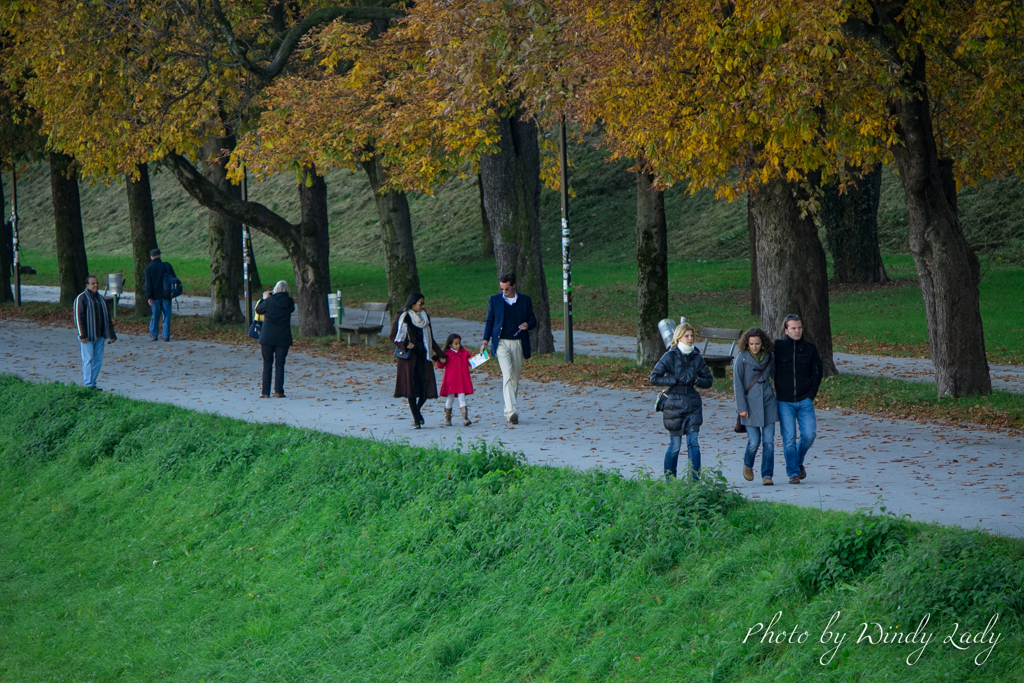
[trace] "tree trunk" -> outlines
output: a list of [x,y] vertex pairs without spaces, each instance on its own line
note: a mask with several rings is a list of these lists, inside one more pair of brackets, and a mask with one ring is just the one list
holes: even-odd
[[749,193],[747,199],[748,209],[747,213],[748,223],[749,254],[750,260],[750,294],[751,298],[750,311],[751,315],[755,317],[761,317],[761,306],[760,289],[758,279],[757,225],[753,212],[753,201]]
[[484,190],[482,176],[478,172],[478,184],[480,200],[480,208],[482,223],[482,259],[490,259],[494,258],[494,244],[490,226],[487,216],[486,208],[484,198]]
[[317,175],[313,167],[304,168],[304,174],[310,181],[308,185],[305,178],[299,185],[301,220],[300,249],[290,253],[295,281],[295,297],[300,333],[309,336],[325,336],[334,334],[333,323],[329,315],[328,296],[332,294],[330,281],[328,216],[326,183],[322,176]]
[[14,301],[13,290],[11,285],[13,261],[13,233],[7,221],[6,209],[2,174],[0,174],[0,303]]
[[393,316],[400,310],[409,294],[420,289],[408,201],[404,192],[393,190],[382,190],[386,178],[380,155],[376,155],[362,164],[369,178],[379,215],[387,278],[389,310]]
[[538,325],[531,333],[531,345],[537,353],[551,353],[554,349],[548,292],[541,257],[539,213],[540,201],[540,161],[536,122],[530,120],[522,121],[517,114],[498,122],[499,152],[481,156],[480,164],[484,201],[493,242],[498,275],[509,272],[516,272],[519,291],[531,297]]
[[749,196],[751,214],[756,225],[758,263],[757,268],[760,294],[762,329],[781,338],[784,318],[789,314],[798,314],[802,319],[805,337],[816,345],[823,362],[825,376],[835,375],[837,371],[833,360],[826,259],[813,217],[807,216],[801,219],[797,193],[807,193],[782,179],[776,179],[762,186]]
[[78,170],[74,160],[70,157],[60,153],[52,152],[49,156],[52,198],[55,224],[55,236],[60,290],[59,301],[62,305],[70,306],[74,300],[85,288],[85,282],[89,273],[84,238],[78,183]]
[[882,261],[878,239],[878,211],[881,187],[882,165],[878,164],[873,171],[859,181],[855,187],[848,187],[845,193],[840,195],[837,185],[824,186],[821,208],[818,214],[819,223],[825,228],[830,251],[833,259],[833,278],[836,283],[855,284],[884,282],[888,280]]
[[668,258],[664,192],[653,189],[654,175],[637,172],[636,252],[638,276],[637,349],[636,361],[638,366],[653,366],[665,351],[665,346],[658,329],[658,323],[668,316]]
[[[208,211],[208,239],[210,263],[210,289],[211,305],[210,318],[212,322],[223,324],[244,322],[244,318],[239,305],[239,277],[241,273],[241,224],[216,211]],[[221,150],[235,148],[235,139],[233,135],[223,137],[213,137],[203,147],[200,153],[204,166],[204,176],[223,192],[237,199],[241,198],[240,188],[227,179],[226,159]]]
[[151,309],[145,294],[145,281],[144,270],[150,262],[150,251],[158,247],[155,230],[155,222],[148,168],[148,164],[137,164],[138,179],[134,181],[128,173],[126,177],[126,188],[129,207],[130,230],[134,263],[135,291],[135,301],[134,316],[140,318],[150,318]]
[[958,217],[956,190],[950,161],[939,158],[931,123],[924,52],[919,48],[916,55],[909,57],[904,65],[904,81],[908,95],[892,104],[898,119],[898,132],[902,143],[892,148],[905,195],[909,224],[909,243],[915,262],[923,296],[938,396],[956,397],[991,393],[991,380],[986,356],[979,299],[980,265],[977,257],[965,239]]
[[[221,190],[203,177],[187,159],[177,154],[169,154],[161,161],[175,176],[182,187],[201,205],[252,227],[278,241],[289,255],[296,278],[296,296],[299,313],[299,334],[306,336],[320,336],[333,333],[333,326],[329,314],[326,296],[331,289],[329,276],[329,244],[326,215],[326,191],[323,179],[314,176],[312,188],[300,188],[300,200],[303,206],[301,223],[295,225],[260,203],[242,200]],[[313,210],[318,204],[322,209]]]

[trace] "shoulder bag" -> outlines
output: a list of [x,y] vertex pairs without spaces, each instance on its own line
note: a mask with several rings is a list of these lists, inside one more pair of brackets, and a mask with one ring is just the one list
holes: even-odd
[[663,412],[665,405],[667,401],[669,390],[672,388],[670,387],[663,390],[658,396],[656,400],[655,408],[655,412]]
[[667,400],[668,390],[666,389],[659,394],[656,400],[655,412],[663,412],[665,404]]
[[264,317],[263,314],[254,313],[252,321],[247,331],[247,336],[256,340],[259,340]]
[[[407,348],[404,345],[401,347],[396,346],[393,354],[396,359],[407,360],[411,357],[411,350]],[[397,329],[400,330],[402,325],[408,323],[403,323],[402,318],[407,314],[403,311],[399,316],[397,323]],[[408,335],[408,333],[402,341],[408,343]],[[394,340],[395,343],[402,343]]]

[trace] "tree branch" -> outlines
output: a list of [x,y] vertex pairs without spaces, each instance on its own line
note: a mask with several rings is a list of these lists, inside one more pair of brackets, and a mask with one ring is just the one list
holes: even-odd
[[340,19],[354,23],[397,19],[406,16],[405,11],[381,7],[328,7],[314,11],[286,32],[280,39],[280,43],[270,64],[265,69],[251,62],[235,38],[233,28],[223,11],[219,0],[211,0],[212,9],[230,50],[242,67],[267,81],[271,81],[281,72],[303,36],[315,27]]
[[301,226],[293,224],[260,203],[237,199],[220,190],[216,185],[208,180],[185,158],[178,154],[169,154],[160,161],[175,177],[184,190],[201,205],[230,219],[246,224],[281,243],[289,254],[300,248],[299,239],[301,232]]
[[218,23],[227,43],[229,50],[246,70],[256,74],[260,74],[261,70],[249,60],[235,39],[233,28],[223,11],[220,0],[211,0],[211,6],[214,16]]

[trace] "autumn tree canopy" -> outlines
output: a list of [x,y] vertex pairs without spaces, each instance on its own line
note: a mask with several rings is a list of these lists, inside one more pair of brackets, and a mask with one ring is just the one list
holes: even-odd
[[[840,192],[883,162],[897,166],[910,215],[910,243],[922,285],[939,394],[962,395],[990,390],[978,302],[978,263],[963,237],[956,209],[956,187],[1022,170],[1020,112],[1024,110],[1021,46],[1024,16],[1005,0],[936,3],[929,0],[751,0],[711,3],[688,0],[526,0],[514,3],[442,0],[378,7],[340,7],[310,0],[291,2],[133,0],[127,3],[75,3],[68,0],[38,0],[0,9],[0,19],[14,52],[3,68],[9,82],[22,81],[27,102],[39,109],[51,146],[72,154],[90,175],[128,172],[143,161],[163,159],[199,201],[273,235],[288,248],[298,273],[310,259],[309,228],[291,224],[267,209],[223,196],[203,184],[190,164],[203,142],[222,133],[226,119],[243,138],[233,157],[233,174],[245,166],[262,174],[293,168],[311,180],[318,169],[374,163],[383,187],[429,191],[446,176],[509,168],[513,197],[494,204],[512,212],[495,234],[534,222],[532,165],[545,166],[531,148],[554,119],[564,114],[582,130],[597,129],[613,157],[632,159],[656,188],[685,183],[691,193],[706,187],[729,199],[746,191],[777,208],[793,245],[818,239],[811,224],[824,185],[834,184]],[[792,252],[788,260],[812,259],[823,272],[823,256],[813,250]],[[516,243],[517,252],[530,262],[527,245]],[[980,331],[964,344],[961,329]],[[758,248],[778,251],[780,240]]]
[[26,100],[40,110],[50,146],[75,156],[85,174],[100,178],[134,172],[140,162],[163,161],[198,202],[235,220],[249,224],[279,241],[289,254],[295,271],[300,327],[306,335],[330,332],[326,295],[330,291],[325,207],[320,207],[323,182],[311,167],[302,171],[308,186],[298,188],[304,209],[301,222],[293,224],[263,206],[230,195],[198,173],[193,165],[204,142],[231,132],[243,132],[253,113],[253,98],[288,68],[301,40],[309,31],[338,19],[367,20],[400,16],[403,10],[388,7],[340,6],[315,1],[277,2],[142,0],[127,2],[78,3],[67,0],[41,0],[0,7],[0,23],[10,36],[13,58],[3,66],[7,79],[23,78]]

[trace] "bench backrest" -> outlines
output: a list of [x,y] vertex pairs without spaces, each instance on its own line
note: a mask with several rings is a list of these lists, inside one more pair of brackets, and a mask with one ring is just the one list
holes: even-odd
[[365,302],[361,305],[364,313],[363,325],[379,325],[383,327],[388,305],[387,303]]
[[735,356],[737,343],[742,335],[743,331],[738,329],[716,328],[707,328],[701,327],[698,333],[699,336],[705,339],[704,345],[701,351],[702,355],[707,355],[707,350],[709,342],[713,340],[732,343],[727,354],[731,357]]

